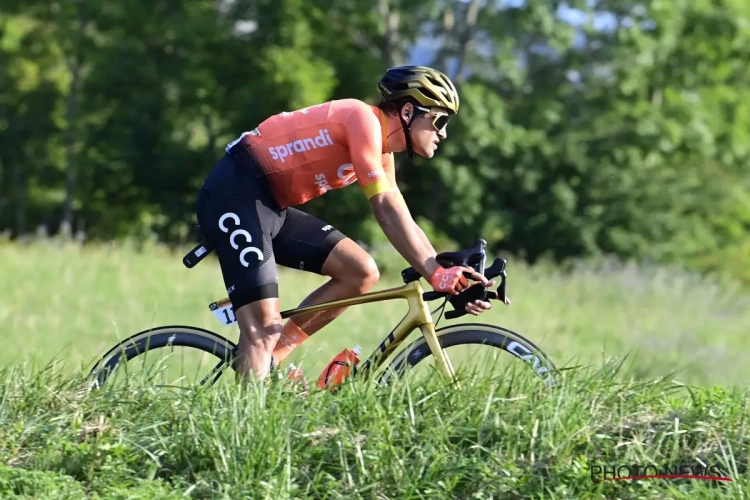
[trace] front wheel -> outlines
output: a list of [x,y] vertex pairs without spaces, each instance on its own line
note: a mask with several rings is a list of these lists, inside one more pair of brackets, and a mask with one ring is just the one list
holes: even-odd
[[129,380],[145,378],[152,385],[158,378],[162,385],[169,387],[177,386],[182,387],[215,383],[226,367],[233,367],[232,362],[236,347],[234,343],[223,337],[210,331],[190,326],[164,326],[137,333],[117,344],[104,355],[92,369],[89,376],[96,389],[115,376],[121,374]]
[[[536,375],[549,388],[557,385],[557,369],[550,359],[532,342],[521,335],[505,328],[487,324],[470,323],[444,327],[436,331],[437,339],[459,375],[467,370],[457,366],[458,362],[465,362],[474,373],[492,377],[494,371],[500,367],[504,377],[510,367],[508,362],[521,360],[527,364]],[[407,371],[432,358],[432,352],[424,337],[420,336],[397,355],[381,376],[380,382],[386,384],[397,378],[402,378]]]

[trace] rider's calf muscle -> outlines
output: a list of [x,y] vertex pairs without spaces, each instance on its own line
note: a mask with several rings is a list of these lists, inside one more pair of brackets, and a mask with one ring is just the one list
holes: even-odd
[[247,376],[254,372],[257,379],[263,379],[267,374],[270,366],[271,356],[282,330],[282,321],[279,309],[279,298],[270,298],[250,303],[237,309],[235,313],[240,331],[240,338],[238,344],[238,352],[237,369],[238,375]]

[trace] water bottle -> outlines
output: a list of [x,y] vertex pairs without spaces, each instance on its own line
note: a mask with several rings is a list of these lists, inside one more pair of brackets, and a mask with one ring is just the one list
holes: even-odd
[[361,351],[361,346],[355,346],[352,350],[345,349],[336,356],[327,366],[320,376],[317,383],[319,388],[324,389],[328,387],[339,386],[349,375],[351,370],[351,366],[359,364],[359,355]]

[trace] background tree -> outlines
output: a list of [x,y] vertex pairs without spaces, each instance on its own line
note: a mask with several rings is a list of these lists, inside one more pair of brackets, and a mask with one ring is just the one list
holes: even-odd
[[[197,189],[227,143],[269,115],[337,98],[352,97],[375,103],[379,98],[375,83],[387,67],[407,63],[429,64],[446,72],[458,83],[462,109],[433,160],[398,158],[398,178],[414,216],[442,247],[467,244],[480,235],[489,239],[495,251],[510,252],[534,261],[547,256],[559,260],[601,253],[685,264],[695,269],[731,273],[750,282],[750,97],[749,93],[750,4],[739,2],[554,1],[494,2],[483,0],[379,0],[370,4],[337,0],[197,0],[181,4],[162,0],[52,2],[9,0],[0,5],[0,226],[17,238],[44,225],[50,232],[85,231],[86,239],[152,238],[171,243],[184,241],[193,220]],[[346,234],[372,245],[385,241],[359,189],[349,188],[309,202],[305,209],[342,229]]]

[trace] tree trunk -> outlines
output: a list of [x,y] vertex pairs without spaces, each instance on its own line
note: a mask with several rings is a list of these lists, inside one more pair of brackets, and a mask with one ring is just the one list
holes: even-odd
[[22,171],[23,167],[19,162],[13,163],[13,172],[12,179],[14,195],[13,196],[13,200],[15,207],[15,215],[16,237],[22,236],[26,231],[26,188],[25,179]]
[[462,23],[461,30],[457,35],[458,39],[457,56],[457,66],[453,78],[457,84],[463,81],[462,73],[469,50],[473,45],[475,30],[481,6],[481,0],[471,0],[466,9],[465,16]]
[[[469,4],[458,7],[448,4],[443,12],[442,21],[443,44],[436,57],[435,68],[446,73],[458,86],[463,80],[462,71],[475,35],[475,29],[481,8],[481,0],[471,0]],[[439,220],[446,206],[446,187],[444,181],[438,176],[433,176],[432,195],[435,201],[430,206],[429,218],[434,221]],[[456,68],[454,72],[449,72],[449,60],[456,57]]]
[[398,6],[393,6],[394,0],[380,0],[378,5],[380,13],[385,22],[385,30],[384,45],[382,53],[384,60],[388,67],[399,66],[405,64],[399,31],[400,25],[400,12]]
[[449,60],[454,50],[455,16],[455,15],[452,5],[447,5],[444,10],[442,16],[442,45],[436,57],[434,64],[435,68],[447,74],[448,74],[448,66]]
[[[7,196],[6,174],[3,161],[0,155],[0,224],[2,219],[3,210],[7,203],[8,203]],[[2,230],[2,226],[0,226],[0,231]]]
[[60,231],[67,237],[73,234],[73,203],[77,181],[76,146],[77,135],[76,130],[76,125],[78,102],[78,93],[81,76],[81,64],[77,56],[71,64],[72,80],[70,91],[66,100],[66,114],[65,112],[67,126],[65,143],[66,157],[66,193],[63,208],[63,216]]
[[[60,230],[65,237],[70,237],[73,233],[73,224],[74,220],[73,205],[77,183],[77,163],[76,152],[78,125],[78,101],[84,63],[80,45],[74,45],[73,52],[68,67],[72,77],[71,85],[66,100],[66,110],[65,115],[67,128],[65,134],[66,168],[66,193],[63,208],[63,215]],[[78,18],[76,24],[76,29],[79,40],[83,38],[83,33],[87,25],[87,21],[83,7],[79,6]]]

